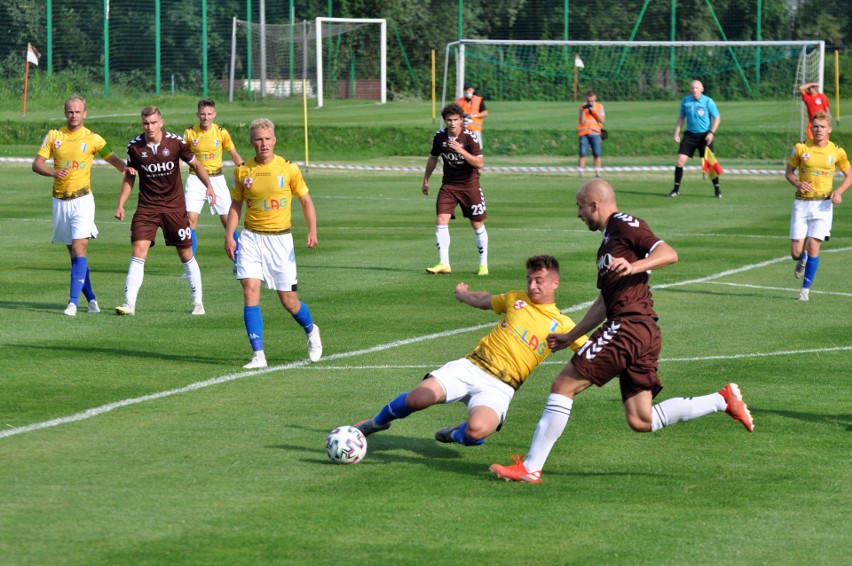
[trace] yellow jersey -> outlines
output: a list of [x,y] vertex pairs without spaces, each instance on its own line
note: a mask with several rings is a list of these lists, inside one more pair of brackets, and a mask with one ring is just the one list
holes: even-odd
[[[523,384],[537,366],[549,356],[551,351],[547,345],[546,338],[549,333],[566,333],[576,326],[570,318],[562,314],[555,304],[534,304],[525,291],[516,290],[500,295],[492,295],[491,308],[498,314],[505,314],[504,318],[479,343],[467,359],[485,371],[506,383],[516,390]],[[576,352],[587,340],[587,336],[582,336],[569,346]]]
[[[222,174],[223,158],[223,151],[232,152],[235,148],[231,137],[227,130],[214,123],[205,131],[201,130],[200,123],[184,131],[184,139],[194,154],[204,166],[209,175],[213,176]],[[190,168],[190,174],[195,176],[195,171]]]
[[301,197],[308,193],[308,188],[298,166],[275,154],[270,164],[258,164],[254,157],[235,169],[235,180],[231,195],[234,200],[244,201],[246,208],[244,227],[255,232],[276,232],[291,228],[291,217],[292,199]]
[[795,198],[799,200],[823,200],[829,198],[833,189],[833,178],[837,168],[844,172],[851,167],[845,151],[830,141],[823,147],[817,146],[811,139],[803,143],[797,143],[793,149],[788,162],[790,166],[799,169],[799,180],[810,183],[813,191],[809,193],[803,193],[797,190]]
[[84,189],[91,189],[91,169],[95,155],[105,159],[114,153],[103,138],[83,126],[73,133],[66,126],[60,129],[48,131],[37,154],[47,160],[52,158],[54,170],[66,168],[69,173],[63,178],[55,178],[53,185],[53,196],[57,198],[68,198],[74,193]]

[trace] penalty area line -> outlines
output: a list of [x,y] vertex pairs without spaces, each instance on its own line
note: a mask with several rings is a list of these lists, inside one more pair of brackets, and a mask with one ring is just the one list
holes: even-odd
[[[658,362],[665,363],[693,362],[773,357],[818,354],[848,351],[852,351],[852,346],[838,346],[833,347],[793,350],[787,350],[772,352],[760,352],[692,357],[682,357],[660,358]],[[320,371],[351,371],[415,369],[426,370],[438,368],[442,363],[436,364],[407,364],[393,365],[389,364],[369,365],[312,365],[302,368],[307,370]],[[565,365],[567,361],[547,360],[540,365]]]

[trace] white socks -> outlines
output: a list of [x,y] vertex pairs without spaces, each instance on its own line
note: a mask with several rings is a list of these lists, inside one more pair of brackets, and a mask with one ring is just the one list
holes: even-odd
[[479,229],[474,231],[478,250],[479,250],[480,264],[487,267],[488,263],[488,234],[484,225]]
[[655,432],[667,426],[705,416],[716,412],[725,411],[728,404],[719,392],[699,397],[681,398],[671,398],[652,406],[652,432]]
[[436,225],[436,239],[439,255],[439,262],[445,265],[450,265],[449,256],[449,249],[451,240],[448,225]]
[[183,264],[186,276],[189,283],[190,289],[193,299],[193,304],[202,304],[202,285],[200,269],[194,255],[191,259]]
[[573,400],[562,395],[551,393],[548,398],[542,415],[535,430],[529,452],[524,462],[526,469],[531,472],[542,470],[545,462],[555,443],[563,432],[568,422],[573,404]]
[[126,304],[135,307],[139,291],[141,287],[144,277],[144,270],[145,260],[132,256],[126,280]]

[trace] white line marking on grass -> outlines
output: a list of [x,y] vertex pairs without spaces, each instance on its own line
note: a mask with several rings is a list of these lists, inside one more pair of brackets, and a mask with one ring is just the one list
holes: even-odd
[[[796,292],[800,291],[801,287],[791,288],[776,287],[734,283],[726,282],[712,281],[707,284],[757,289],[764,290],[771,290],[789,292]],[[842,296],[852,297],[852,293],[839,292],[833,291],[827,291],[816,289],[811,289],[811,294],[820,294]]]
[[[240,372],[189,384],[188,386],[106,404],[68,416],[0,431],[0,439],[62,425],[81,421],[125,407],[193,391],[243,378],[275,372],[312,367],[307,360],[301,360],[296,362],[257,370]],[[494,323],[485,323],[477,325],[400,340],[363,349],[335,354],[325,357],[320,363],[384,351],[433,339],[447,337],[491,327]],[[755,269],[788,260],[787,256],[749,265],[701,278],[675,283],[665,284],[652,287],[656,289],[662,289],[690,284],[709,282],[722,277]],[[785,354],[776,352],[775,354],[750,354],[715,356],[708,356],[697,358],[662,359],[661,361],[696,361],[712,359],[731,359]],[[831,349],[789,351],[789,354],[838,351],[852,349],[848,347],[839,347]],[[589,301],[562,310],[563,314],[588,308],[593,303]],[[852,246],[833,250],[825,250],[825,252],[840,252],[852,250]],[[329,369],[335,366],[322,365],[315,369]]]
[[[659,361],[667,363],[680,362],[708,361],[742,359],[828,353],[847,351],[852,351],[852,346],[838,346],[836,347],[781,351],[773,352],[767,352],[688,357],[660,358]],[[338,365],[324,366],[311,365],[304,368],[310,370],[346,371],[373,370],[424,369],[434,369],[443,363],[437,364],[403,365]],[[557,360],[547,360],[540,365],[557,365],[562,366],[566,364],[568,360],[561,361]]]

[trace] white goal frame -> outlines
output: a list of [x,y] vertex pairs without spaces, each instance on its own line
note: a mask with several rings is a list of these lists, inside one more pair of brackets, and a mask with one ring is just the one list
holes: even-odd
[[316,61],[317,81],[316,86],[317,108],[322,108],[324,103],[323,89],[322,38],[322,23],[330,23],[380,24],[379,42],[380,46],[380,103],[385,104],[387,100],[387,19],[336,18],[326,17],[317,17],[315,21],[316,49]]
[[447,43],[445,51],[442,98],[442,108],[446,102],[450,53],[453,49],[457,49],[456,82],[456,98],[462,96],[462,86],[465,82],[465,46],[478,44],[489,45],[525,45],[570,46],[610,46],[630,48],[640,48],[645,46],[662,47],[695,46],[720,47],[746,46],[744,47],[781,46],[799,47],[803,50],[807,47],[819,46],[819,81],[820,91],[823,91],[825,54],[825,42],[816,40],[810,41],[805,40],[791,41],[625,41],[582,41],[560,40],[501,40],[461,39],[457,41]]

